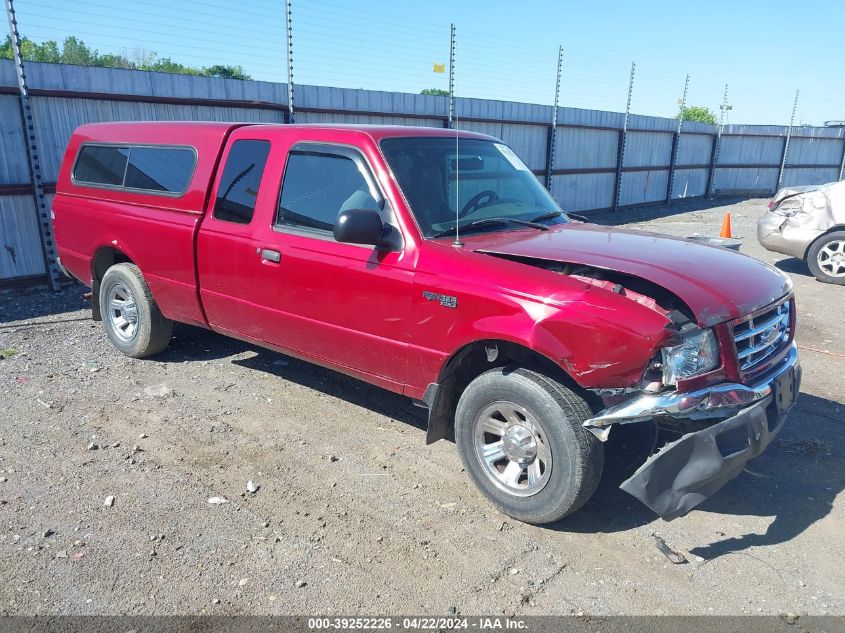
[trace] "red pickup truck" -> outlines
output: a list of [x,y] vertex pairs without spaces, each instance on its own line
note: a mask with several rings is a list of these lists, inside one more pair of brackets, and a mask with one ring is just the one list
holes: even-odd
[[746,255],[681,239],[588,224],[566,215],[516,154],[498,139],[468,132],[414,127],[272,125],[168,122],[84,125],[73,133],[59,176],[53,212],[56,243],[66,272],[93,289],[93,317],[103,320],[108,337],[122,353],[138,358],[163,352],[175,321],[196,325],[329,367],[406,396],[428,408],[428,442],[452,438],[474,483],[505,513],[529,523],[547,523],[574,512],[593,494],[603,471],[603,442],[616,424],[636,424],[662,445],[622,486],[667,520],[681,516],[736,476],[778,433],[799,389],[800,371],[794,339],[795,307],[789,277]]

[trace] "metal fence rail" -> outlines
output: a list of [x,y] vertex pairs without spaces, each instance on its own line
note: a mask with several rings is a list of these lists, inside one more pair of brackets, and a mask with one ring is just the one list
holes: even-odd
[[[781,178],[783,186],[829,182],[840,178],[845,158],[845,129],[799,127],[779,126],[725,125],[720,138],[718,126],[685,121],[681,135],[676,119],[512,102],[454,98],[457,127],[497,136],[513,147],[568,211],[587,212],[704,196],[712,185],[713,194],[772,194]],[[118,69],[27,63],[27,80],[45,192],[51,200],[64,148],[74,128],[88,122],[123,120],[204,120],[285,123],[288,119],[289,92],[296,103],[296,123],[381,123],[449,127],[450,97],[297,85],[290,92],[286,84],[177,75]],[[0,287],[47,281],[47,271],[35,205],[36,194],[27,160],[27,144],[22,125],[20,94],[12,61],[0,60]]]

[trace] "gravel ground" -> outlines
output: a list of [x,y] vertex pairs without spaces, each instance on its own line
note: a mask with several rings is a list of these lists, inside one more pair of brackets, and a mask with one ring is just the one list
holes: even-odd
[[[314,613],[693,614],[845,614],[845,506],[844,341],[841,335],[845,289],[816,282],[801,263],[761,250],[752,229],[766,201],[749,200],[634,210],[595,219],[681,235],[717,232],[723,212],[730,209],[745,252],[788,271],[796,283],[804,380],[801,399],[780,438],[735,481],[687,516],[667,524],[615,487],[642,461],[642,443],[633,431],[615,430],[607,447],[607,468],[599,492],[581,512],[551,527],[529,527],[500,514],[472,486],[451,443],[424,445],[424,415],[407,400],[341,375],[199,329],[178,326],[170,349],[155,360],[134,361],[115,352],[99,324],[91,322],[79,285],[55,295],[33,290],[0,295],[0,504],[0,614],[310,614]],[[686,558],[685,564],[672,564],[655,546],[656,535]],[[256,493],[245,491],[248,479],[259,485]]]

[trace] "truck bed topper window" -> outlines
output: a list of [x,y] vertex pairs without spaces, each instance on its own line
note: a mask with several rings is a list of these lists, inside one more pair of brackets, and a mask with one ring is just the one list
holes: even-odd
[[89,187],[112,189],[166,196],[179,197],[185,193],[193,175],[197,160],[196,148],[185,146],[155,146],[149,145],[85,143],[80,148],[72,173],[73,184]]

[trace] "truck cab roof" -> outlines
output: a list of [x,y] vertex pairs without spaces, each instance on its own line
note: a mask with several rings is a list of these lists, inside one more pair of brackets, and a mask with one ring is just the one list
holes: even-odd
[[77,139],[81,142],[98,142],[113,143],[145,141],[149,143],[160,142],[164,144],[191,144],[195,142],[212,142],[216,140],[221,144],[232,130],[249,126],[284,130],[321,129],[364,133],[377,141],[387,137],[453,137],[457,135],[463,138],[476,138],[490,140],[496,140],[489,136],[469,131],[419,126],[386,125],[368,124],[344,124],[322,123],[292,124],[236,122],[172,121],[163,122],[149,121],[147,122],[116,122],[87,124],[81,126],[74,132],[72,140]]

